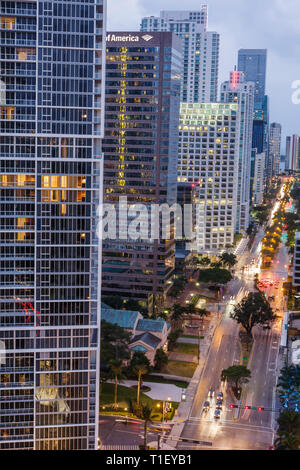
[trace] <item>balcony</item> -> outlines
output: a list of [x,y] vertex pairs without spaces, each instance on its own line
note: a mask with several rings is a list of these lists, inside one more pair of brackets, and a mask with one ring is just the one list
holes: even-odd
[[32,40],[14,39],[9,39],[5,38],[7,39],[0,39],[0,45],[5,46],[14,46],[18,45],[25,46],[36,46],[37,41],[36,40]]
[[2,8],[0,14],[2,15],[9,14],[7,15],[12,15],[31,16],[36,16],[37,14],[37,10],[29,9],[8,8]]
[[24,56],[23,56],[19,54],[1,54],[0,56],[0,60],[9,61],[18,61],[25,62],[32,61],[36,61],[37,57],[36,55],[31,55],[26,53]]

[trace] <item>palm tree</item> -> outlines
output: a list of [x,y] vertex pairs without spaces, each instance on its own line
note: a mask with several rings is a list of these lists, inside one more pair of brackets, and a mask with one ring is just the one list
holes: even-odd
[[211,262],[210,258],[206,256],[207,257],[203,257],[198,260],[200,261],[198,261],[201,266],[206,266],[206,267],[210,265],[211,263]]
[[142,405],[141,412],[141,419],[144,420],[144,449],[146,449],[147,445],[147,432],[148,424],[152,422],[151,419],[151,417],[153,410],[148,404],[144,404],[146,405]]
[[136,364],[133,369],[136,374],[138,378],[137,398],[137,405],[139,406],[140,393],[141,385],[141,380],[143,375],[147,374],[148,370],[148,367],[144,364]]
[[236,255],[232,253],[228,253],[224,252],[219,258],[221,263],[224,267],[227,266],[230,268],[232,268],[238,263]]
[[118,379],[120,380],[125,377],[122,373],[122,360],[116,360],[114,359],[109,361],[109,365],[110,371],[115,381],[114,396],[114,407],[116,410],[117,406],[117,399],[118,383]]
[[210,312],[208,310],[204,309],[197,309],[197,313],[201,318],[201,326],[203,326],[204,317],[206,317],[210,315]]
[[181,327],[183,314],[185,313],[185,307],[183,307],[179,304],[175,304],[173,307],[173,311],[171,316],[171,320],[174,325],[175,328],[177,328]]
[[286,434],[294,433],[299,426],[300,417],[299,413],[294,410],[288,409],[287,409],[280,413],[280,414],[277,420],[277,421],[279,425],[279,433]]
[[293,433],[288,433],[278,437],[275,442],[276,451],[277,450],[299,450],[300,443],[300,439]]

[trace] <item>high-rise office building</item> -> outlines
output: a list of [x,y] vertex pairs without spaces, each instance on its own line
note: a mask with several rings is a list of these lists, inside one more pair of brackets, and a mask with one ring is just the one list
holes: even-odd
[[268,156],[269,150],[269,99],[266,95],[266,79],[267,57],[267,49],[240,49],[238,53],[238,70],[244,71],[246,80],[249,81],[254,82],[255,86],[254,97],[254,109],[253,136],[252,147],[257,149],[257,154],[265,153],[266,171],[269,160]]
[[193,183],[199,185],[199,201],[197,217],[196,239],[196,250],[200,253],[215,254],[233,244],[236,224],[239,159],[239,141],[240,125],[238,107],[238,103],[219,103],[193,104],[181,103],[181,110],[179,132],[179,156],[178,179],[180,183]]
[[294,134],[294,135],[287,137],[286,146],[286,155],[287,169],[290,170],[295,171],[300,170],[300,140],[299,136]]
[[255,159],[254,179],[253,182],[253,204],[258,205],[260,205],[263,201],[264,192],[265,186],[264,182],[265,182],[264,176],[265,170],[265,153],[257,154],[256,152]]
[[141,26],[141,31],[169,31],[173,32],[182,39],[183,55],[183,72],[181,94],[181,102],[213,102],[217,101],[218,85],[219,61],[219,46],[220,38],[218,33],[207,31],[207,22],[208,18],[207,5],[202,5],[199,11],[161,11],[160,17],[146,17],[142,19]]
[[[155,32],[146,34],[137,32],[119,32],[107,34],[106,87],[105,136],[103,147],[105,158],[104,187],[104,199],[106,203],[118,205],[122,197],[128,199],[124,204],[124,210],[134,204],[142,204],[149,214],[152,207],[162,204],[173,205],[177,201],[178,131],[182,61],[181,40],[170,32]],[[103,293],[108,295],[117,294],[125,298],[134,298],[152,310],[163,302],[167,292],[171,286],[175,263],[175,239],[172,221],[169,238],[141,237],[135,241],[129,233],[118,231],[115,238],[110,237],[103,241]],[[150,224],[152,230],[152,218]]]
[[269,148],[269,161],[267,171],[269,178],[276,176],[280,173],[281,153],[281,125],[277,123],[271,123],[270,127]]
[[238,70],[244,72],[246,80],[249,81],[254,82],[255,87],[254,100],[254,110],[255,112],[254,119],[261,120],[260,111],[262,108],[264,100],[266,83],[267,49],[240,49],[238,53]]
[[291,136],[287,136],[286,139],[286,148],[285,165],[285,169],[288,170],[290,165],[290,160],[291,142]]
[[101,141],[103,122],[104,63],[105,0],[73,1],[32,1],[2,1],[0,7],[1,61],[1,81],[4,85],[5,93],[1,93],[0,138],[0,251],[1,255],[0,276],[0,339],[2,349],[0,367],[0,449],[69,450],[96,449],[98,444],[100,305],[101,244],[96,235],[96,211],[101,198],[102,172]]
[[238,107],[240,126],[239,141],[239,164],[238,179],[236,232],[246,231],[249,225],[250,209],[250,184],[251,162],[253,122],[254,96],[254,82],[246,82],[244,72],[234,71],[230,73],[230,80],[222,84],[221,89],[221,102],[228,103],[238,103]]

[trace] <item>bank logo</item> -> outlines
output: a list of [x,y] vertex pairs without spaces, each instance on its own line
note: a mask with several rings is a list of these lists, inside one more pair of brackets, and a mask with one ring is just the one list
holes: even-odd
[[143,39],[148,42],[149,41],[152,39],[153,39],[153,37],[149,35],[146,35],[142,36],[142,38]]

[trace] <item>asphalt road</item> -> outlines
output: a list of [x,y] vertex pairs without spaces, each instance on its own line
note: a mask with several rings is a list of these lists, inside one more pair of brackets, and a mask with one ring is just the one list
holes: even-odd
[[[274,389],[276,382],[276,369],[280,336],[282,315],[285,307],[282,296],[282,283],[288,272],[288,256],[287,249],[282,245],[271,269],[267,271],[261,271],[261,278],[281,281],[278,289],[273,285],[266,289],[267,296],[275,296],[275,300],[272,304],[274,310],[279,317],[271,329],[265,331],[260,328],[255,328],[254,333],[255,341],[250,360],[251,378],[248,384],[244,388],[239,416],[235,419],[229,405],[232,401],[227,388],[220,381],[221,370],[231,365],[240,363],[241,353],[238,342],[238,333],[239,329],[235,322],[229,318],[232,301],[228,301],[226,313],[222,322],[215,334],[205,368],[196,395],[192,412],[185,426],[181,437],[188,439],[197,439],[211,442],[213,446],[206,449],[222,449],[267,450],[273,444],[275,413],[268,411],[245,410],[245,405],[258,406],[275,409]],[[238,273],[240,280],[235,280],[231,286],[231,294],[239,302],[240,298],[253,288],[253,280],[255,273],[259,272],[260,258],[259,254],[261,242],[264,235],[262,229],[257,235],[251,251],[240,257],[238,268],[248,265],[250,269],[242,270]],[[208,398],[208,392],[211,387],[215,388],[216,393],[222,390],[224,394],[224,406],[219,420],[214,419],[215,403],[215,397],[210,400],[211,406],[209,413],[203,412],[203,404]],[[205,449],[206,447],[189,444],[185,442],[177,445],[177,449]]]
[[[100,438],[102,443],[106,445],[121,446],[136,446],[143,444],[144,436],[144,426],[143,422],[136,420],[129,420],[127,424],[118,421],[122,418],[118,418],[111,416],[100,416],[99,423]],[[158,433],[154,432],[148,431],[147,435],[147,439],[148,443],[157,442],[157,437]]]

